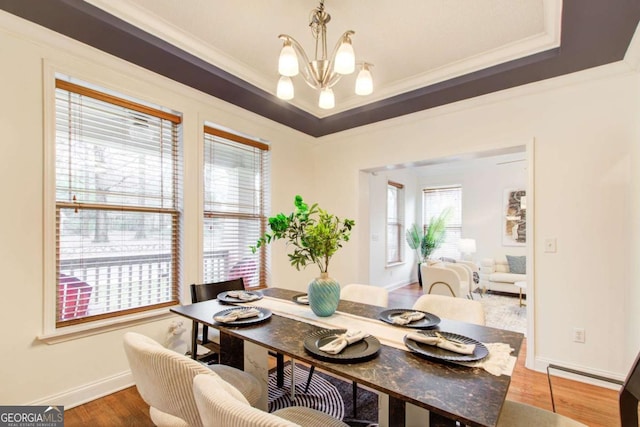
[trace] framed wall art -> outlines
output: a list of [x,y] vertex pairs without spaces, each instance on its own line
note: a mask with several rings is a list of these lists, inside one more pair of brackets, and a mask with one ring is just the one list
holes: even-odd
[[519,189],[506,189],[504,192],[503,210],[504,214],[502,231],[503,237],[503,246],[526,246],[526,191]]

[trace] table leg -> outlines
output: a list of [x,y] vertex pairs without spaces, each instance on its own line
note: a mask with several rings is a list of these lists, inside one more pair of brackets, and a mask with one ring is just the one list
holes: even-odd
[[191,349],[191,353],[192,359],[197,360],[197,337],[199,325],[199,323],[193,320],[192,325],[192,336]]
[[388,405],[388,427],[404,427],[406,423],[406,403],[402,400],[389,396]]
[[262,390],[261,397],[254,407],[267,411],[268,409],[268,382],[269,378],[268,355],[268,350],[260,345],[245,341],[244,344],[244,371],[251,374],[256,378],[260,380]]
[[244,340],[232,336],[220,330],[220,345],[221,349],[219,359],[220,363],[226,365],[242,370],[244,370]]

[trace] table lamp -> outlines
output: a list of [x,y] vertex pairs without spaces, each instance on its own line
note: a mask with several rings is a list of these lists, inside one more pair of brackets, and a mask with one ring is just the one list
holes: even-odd
[[462,260],[471,260],[471,254],[476,253],[476,243],[475,239],[460,239],[458,246],[460,251],[462,255]]

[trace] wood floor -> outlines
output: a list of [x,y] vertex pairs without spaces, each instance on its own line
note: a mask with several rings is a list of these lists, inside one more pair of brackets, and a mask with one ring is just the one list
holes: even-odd
[[[557,412],[593,427],[611,427],[620,426],[618,408],[618,392],[616,391],[556,377],[552,377]],[[134,386],[121,391],[65,411],[65,426],[103,426],[107,427],[124,426],[153,426],[148,415],[148,405],[142,400]],[[526,350],[526,339],[514,371],[508,395],[508,399],[551,410],[551,401],[546,374],[533,371],[525,368]],[[410,307],[422,291],[417,284],[408,286],[392,292],[389,299],[389,307]]]

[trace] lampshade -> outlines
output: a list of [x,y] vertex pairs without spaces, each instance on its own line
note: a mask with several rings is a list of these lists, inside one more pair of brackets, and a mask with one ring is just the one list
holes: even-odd
[[354,50],[352,46],[351,42],[347,37],[341,44],[336,54],[334,64],[334,71],[339,74],[345,75],[353,73],[355,69],[355,57]]
[[329,109],[334,108],[335,104],[335,99],[334,95],[333,90],[329,88],[325,88],[320,92],[319,101],[319,107],[323,109]]
[[294,89],[292,81],[290,77],[286,76],[281,76],[278,82],[277,89],[277,97],[284,100],[288,100],[293,99],[294,95]]
[[297,56],[290,42],[285,42],[281,51],[279,58],[279,64],[278,68],[280,75],[285,76],[296,76],[299,72],[299,68]]
[[461,253],[465,254],[469,254],[477,252],[476,251],[476,243],[475,239],[460,239],[459,242],[458,246]]
[[358,95],[370,95],[373,91],[373,85],[372,76],[368,64],[364,63],[362,68],[358,74],[356,82],[355,93]]

